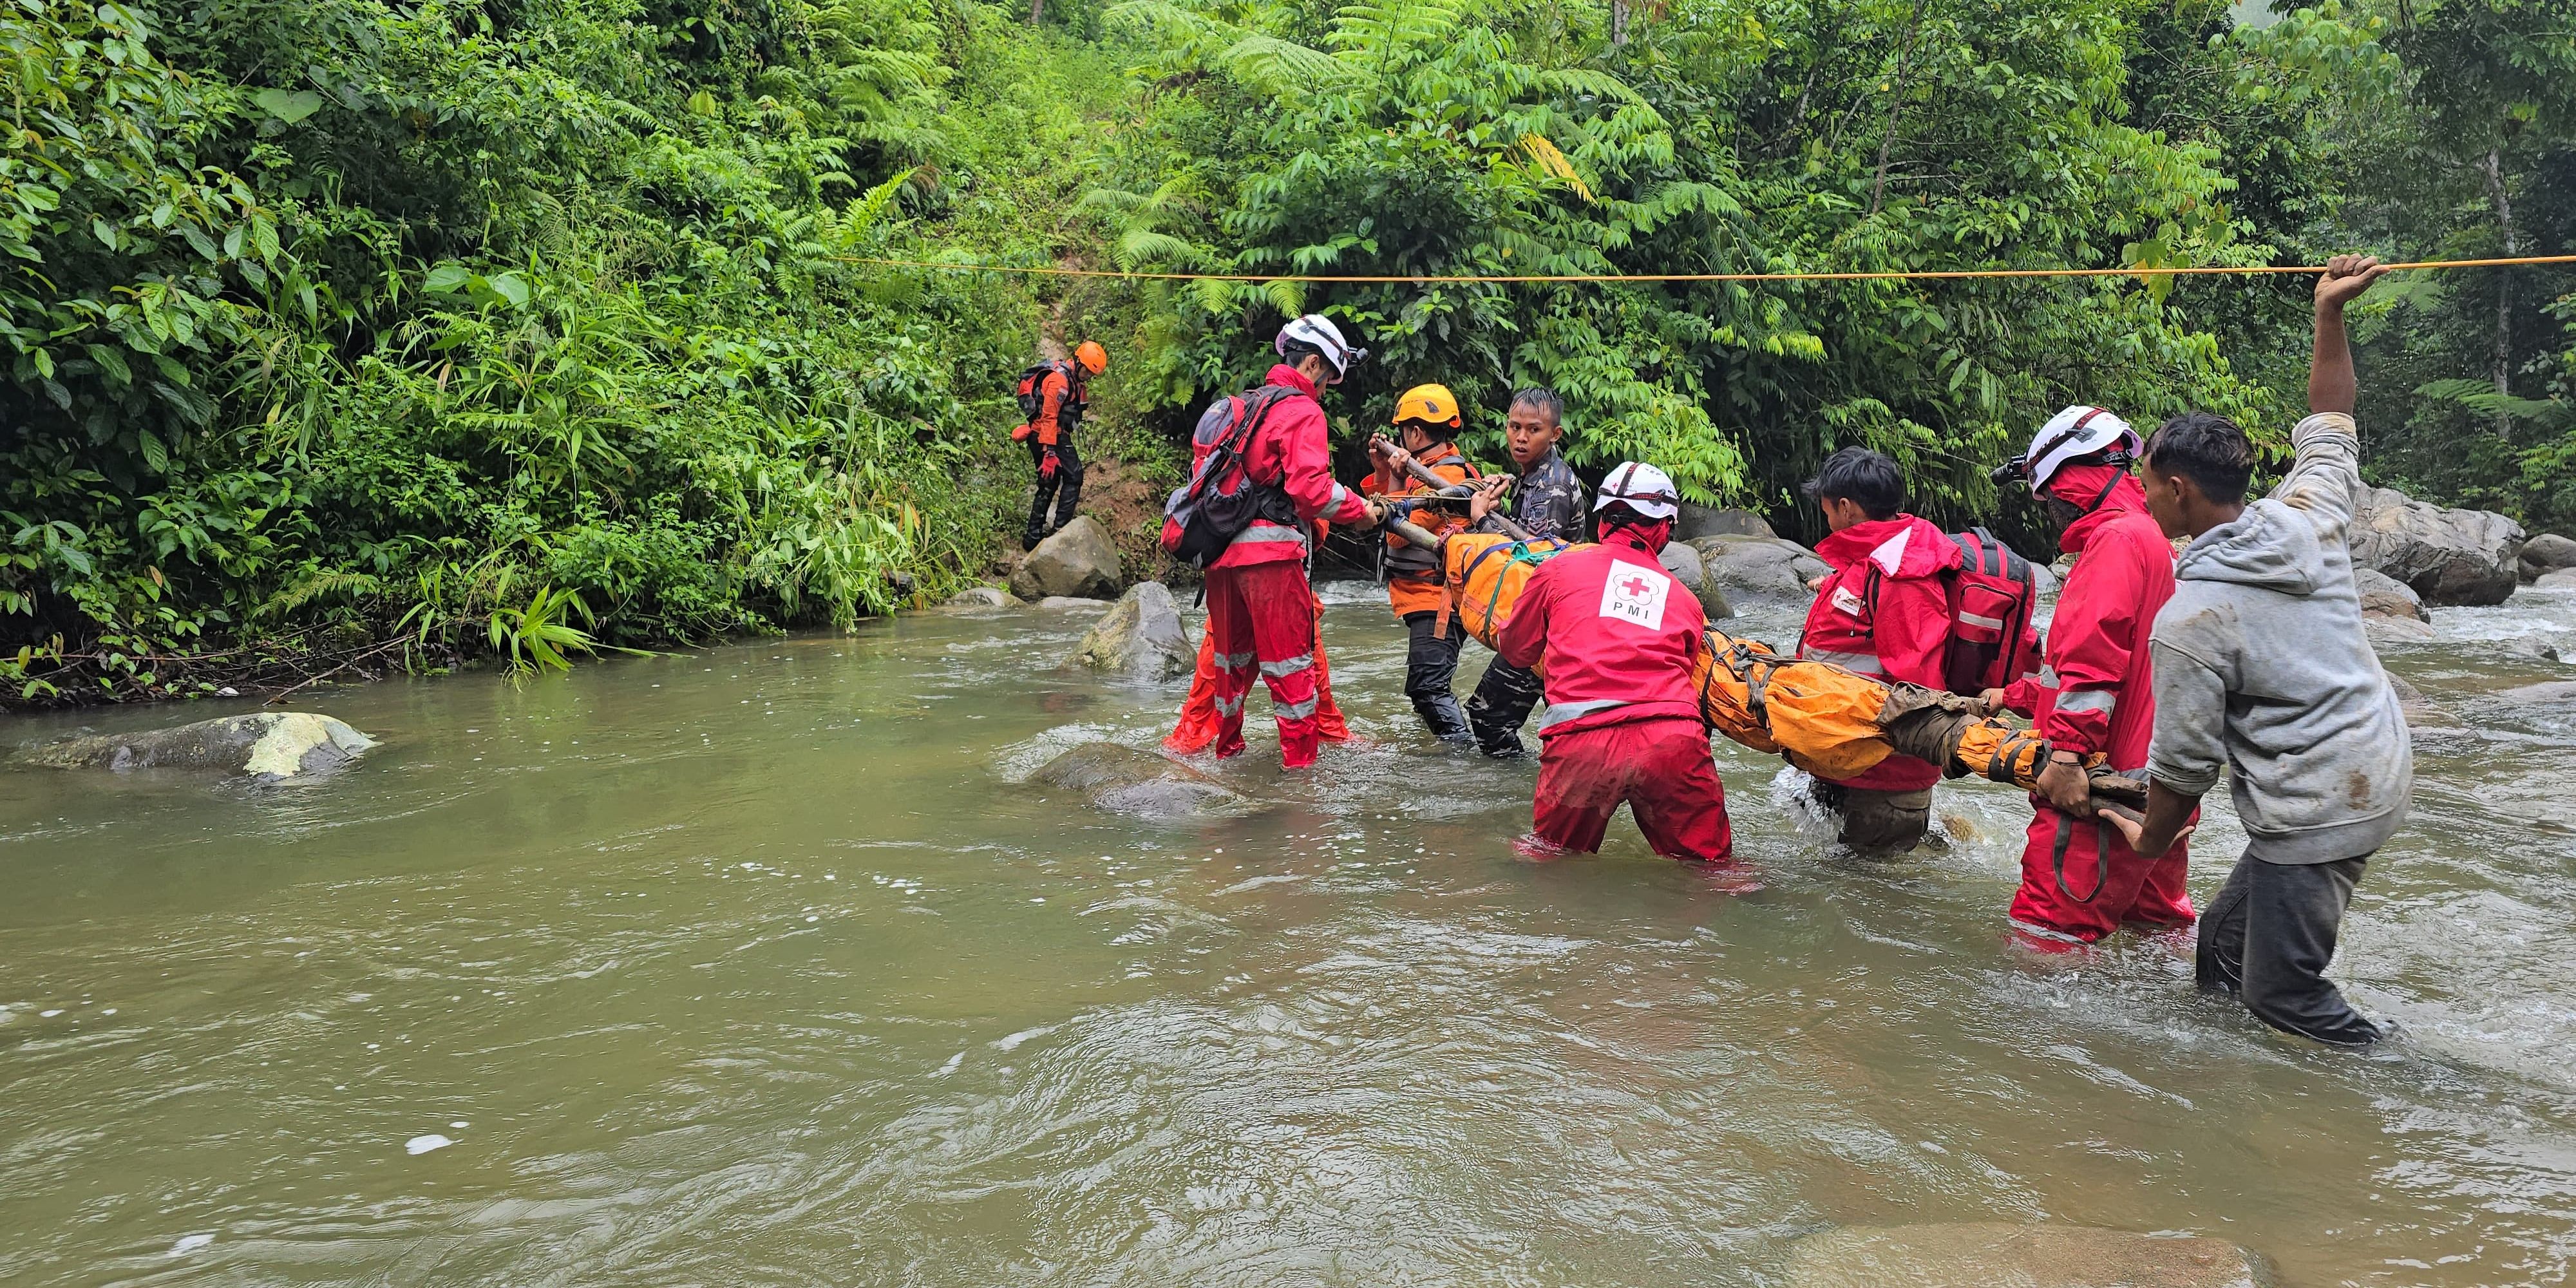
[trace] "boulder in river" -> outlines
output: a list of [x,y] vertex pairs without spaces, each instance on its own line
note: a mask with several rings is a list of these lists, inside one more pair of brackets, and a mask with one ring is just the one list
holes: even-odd
[[2564,570],[2576,570],[2576,540],[2557,533],[2544,533],[2528,538],[2518,554],[2519,575],[2524,582],[2534,582],[2551,573]]
[[2532,583],[2535,588],[2557,590],[2576,590],[2576,568],[2568,568],[2542,574]]
[[2429,623],[2430,614],[2413,588],[2373,569],[2356,567],[2355,572],[2361,610],[2365,617],[2406,618]]
[[2392,673],[2385,673],[2387,680],[2399,703],[2410,730],[2441,729],[2456,729],[2462,727],[2461,719],[2437,704],[2412,683]]
[[1165,680],[1194,673],[1197,646],[1166,585],[1150,581],[1133,586],[1089,629],[1072,660],[1083,666],[1145,680]]
[[27,763],[64,768],[103,768],[120,771],[149,768],[209,769],[246,773],[265,782],[283,782],[326,773],[347,765],[376,741],[343,722],[329,716],[300,712],[262,712],[211,719],[174,727],[117,734],[85,736],[30,750],[19,758]]
[[998,586],[980,585],[965,589],[943,601],[942,607],[954,609],[1005,609],[1021,606],[1025,601]]
[[1030,784],[1078,793],[1096,808],[1152,819],[1162,819],[1241,812],[1256,803],[1214,778],[1163,756],[1106,741],[1080,745],[1050,760],[1030,777]]
[[1701,538],[1726,535],[1772,538],[1778,535],[1762,517],[1746,510],[1729,508],[1721,509],[1685,502],[1680,505],[1673,531],[1673,541],[1687,543]]
[[1809,595],[1809,582],[1830,572],[1830,566],[1808,549],[1784,538],[1745,536],[1712,536],[1687,543],[1701,556],[1705,570],[1704,585],[1730,592],[1794,599]]
[[2519,554],[2524,542],[2524,530],[2507,516],[2487,511],[2445,508],[2417,501],[2391,488],[2364,488],[2350,530],[2355,567],[2370,567],[2413,588],[2426,605],[2496,604],[2508,597],[2519,581]]
[[2154,1235],[2067,1225],[1988,1223],[1836,1228],[1797,1241],[1785,1275],[1789,1288],[1999,1288],[2255,1288],[2267,1279],[2253,1256],[2233,1243],[2207,1237]]
[[1025,558],[1011,578],[1011,590],[1025,600],[1053,596],[1106,598],[1117,594],[1123,581],[1122,563],[1106,529],[1089,515],[1081,515],[1038,544]]

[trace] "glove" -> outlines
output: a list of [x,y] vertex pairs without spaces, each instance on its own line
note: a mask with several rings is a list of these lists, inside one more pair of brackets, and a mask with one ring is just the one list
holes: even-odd
[[1052,445],[1043,448],[1037,475],[1042,479],[1052,479],[1058,471],[1059,465],[1058,454]]

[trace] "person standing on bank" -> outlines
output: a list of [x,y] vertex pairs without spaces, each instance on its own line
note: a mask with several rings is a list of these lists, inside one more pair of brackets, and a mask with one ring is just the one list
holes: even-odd
[[[1562,436],[1563,399],[1547,387],[1533,386],[1514,393],[1505,425],[1506,448],[1517,472],[1516,479],[1492,479],[1484,486],[1490,497],[1506,486],[1513,488],[1507,515],[1534,536],[1574,542],[1583,538],[1584,501],[1580,482],[1557,448]],[[1464,708],[1478,746],[1488,756],[1515,757],[1527,754],[1517,733],[1543,694],[1539,676],[1498,657],[1491,661]]]
[[[1428,730],[1444,743],[1468,743],[1471,730],[1451,687],[1465,631],[1455,616],[1438,556],[1389,533],[1382,558],[1391,610],[1409,632],[1405,692]],[[1396,405],[1393,423],[1399,442],[1373,437],[1368,448],[1375,472],[1363,482],[1363,493],[1377,497],[1430,495],[1433,489],[1413,479],[1405,466],[1417,462],[1451,485],[1474,482],[1484,476],[1453,444],[1464,423],[1456,398],[1444,385],[1423,384],[1403,392]],[[1439,536],[1466,528],[1465,516],[1417,510],[1414,521]]]
[[[1902,511],[1905,487],[1896,461],[1864,447],[1846,447],[1830,457],[1802,490],[1821,510],[1831,532],[1815,549],[1832,568],[1805,622],[1800,655],[1873,678],[1946,690],[1945,660],[1953,623],[1948,576],[1962,564],[1961,550],[1939,526]],[[1927,833],[1933,787],[1941,775],[1940,767],[1914,757],[1893,755],[1856,778],[1841,781],[1813,779],[1812,799],[1841,818],[1839,841],[1855,849],[1884,853],[1913,850]]]
[[2139,853],[2162,854],[2189,834],[2198,801],[2231,766],[2230,791],[2249,843],[2203,918],[2196,959],[2200,988],[2239,994],[2252,1014],[2274,1028],[2333,1045],[2364,1046],[2383,1036],[2323,974],[2336,948],[2340,922],[2369,860],[2404,821],[2412,795],[2411,741],[2399,702],[2365,634],[2347,534],[2359,489],[2356,384],[2343,310],[2385,271],[2369,256],[2332,258],[2316,286],[2309,414],[2291,432],[2296,463],[2268,498],[2245,504],[2254,448],[2239,427],[2221,416],[2195,411],[2166,422],[2147,443],[2143,462],[2146,506],[2168,536],[2192,538],[2176,565],[2177,590],[2154,621],[2156,719],[2144,823],[2104,814]]
[[1013,435],[1027,444],[1036,474],[1036,486],[1022,541],[1023,551],[1032,550],[1047,536],[1067,525],[1077,513],[1085,471],[1073,434],[1088,408],[1088,378],[1104,373],[1108,356],[1100,343],[1085,340],[1069,360],[1052,360],[1031,368],[1021,375],[1017,395],[1027,421]]
[[2041,675],[1983,693],[1990,709],[2009,709],[2033,718],[2036,730],[2056,748],[2040,778],[2009,921],[2035,944],[2093,943],[2125,925],[2187,926],[2195,917],[2186,886],[2187,857],[2181,845],[2152,860],[2135,852],[2121,834],[2094,816],[2082,754],[2102,752],[2117,771],[2134,774],[2146,765],[2154,720],[2153,666],[2147,636],[2155,615],[2173,594],[2172,554],[2129,467],[2141,442],[2130,426],[2104,408],[2067,407],[2039,429],[2028,452],[1996,473],[2024,480],[2060,532],[2060,549],[2078,558],[2064,585],[2046,638]]

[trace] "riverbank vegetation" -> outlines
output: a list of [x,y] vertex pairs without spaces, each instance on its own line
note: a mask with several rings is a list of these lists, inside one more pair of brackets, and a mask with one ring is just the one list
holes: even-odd
[[[877,258],[1265,274],[1598,274],[2311,262],[2348,245],[2411,257],[2564,252],[2576,234],[2576,58],[2542,2],[2478,0],[2320,8],[2241,28],[2215,0],[1678,0],[1674,3],[1150,0],[1029,7],[957,0],[195,0],[129,5],[5,0],[14,136],[1,145],[0,700],[84,702],[493,658],[542,667],[595,644],[641,647],[881,613],[984,572],[1019,501],[1007,384],[1045,337],[1098,336],[1114,354],[1094,432],[1150,475],[1171,469],[1170,433],[1210,394],[1254,379],[1282,314],[1328,310],[1381,353],[1335,402],[1355,433],[1410,383],[1439,379],[1491,410],[1522,382],[1564,391],[1579,464],[1651,454],[1698,496],[1790,511],[1789,488],[1836,445],[1863,441],[1905,460],[1929,510],[1958,516],[1996,504],[1981,469],[2066,400],[2105,401],[2142,420],[2198,404],[2278,432],[2297,403],[2306,283],[2293,279],[1419,285],[1076,281],[886,268]],[[2384,477],[2558,527],[2576,521],[2576,273],[2419,278],[2365,333]]]

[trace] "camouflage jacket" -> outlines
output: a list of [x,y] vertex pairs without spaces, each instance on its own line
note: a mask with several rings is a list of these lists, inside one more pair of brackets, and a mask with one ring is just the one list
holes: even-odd
[[1510,507],[1511,517],[1535,536],[1580,541],[1585,519],[1583,489],[1574,472],[1557,451],[1553,449],[1518,479]]

